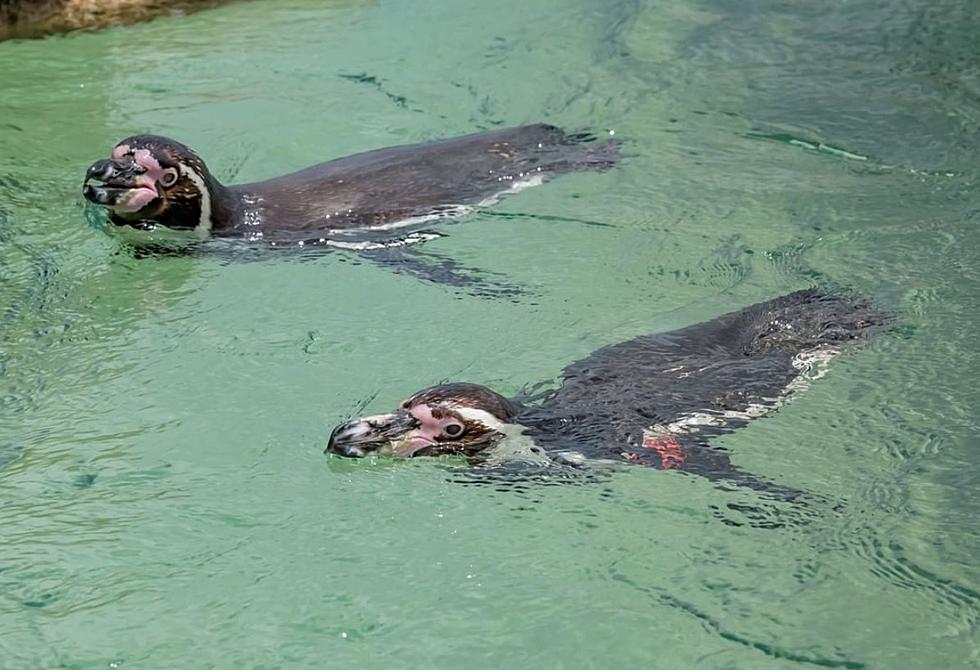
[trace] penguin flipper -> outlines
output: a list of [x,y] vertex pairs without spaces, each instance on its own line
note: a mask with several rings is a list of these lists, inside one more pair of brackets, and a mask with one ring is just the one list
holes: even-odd
[[418,279],[425,282],[453,287],[474,296],[493,299],[515,299],[528,293],[527,289],[502,279],[497,280],[495,273],[466,266],[448,257],[403,246],[394,246],[358,251],[359,256],[377,265],[397,273]]

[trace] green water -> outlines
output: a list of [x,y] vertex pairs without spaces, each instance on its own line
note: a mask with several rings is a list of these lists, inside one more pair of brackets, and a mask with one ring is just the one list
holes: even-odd
[[[976,45],[980,8],[975,2],[694,2],[269,0],[96,33],[0,44],[0,667],[7,668],[789,668],[960,668],[980,666],[978,394],[980,55]],[[790,405],[719,441],[745,469],[833,500],[804,524],[756,528],[726,506],[757,501],[751,492],[721,491],[702,478],[635,468],[596,483],[515,489],[454,484],[438,462],[349,463],[321,455],[330,426],[358,411],[386,409],[413,390],[444,379],[467,379],[511,393],[605,344],[706,319],[814,283],[866,293],[899,317],[895,329],[864,350],[835,360],[829,374]],[[396,274],[340,253],[239,263],[208,257],[134,259],[118,242],[88,223],[79,190],[85,167],[128,133],[171,134],[199,150],[220,178],[250,182],[355,151],[540,120],[575,128],[614,130],[628,157],[615,171],[568,176],[447,226],[424,252],[494,272],[528,290],[515,300],[486,300]]]

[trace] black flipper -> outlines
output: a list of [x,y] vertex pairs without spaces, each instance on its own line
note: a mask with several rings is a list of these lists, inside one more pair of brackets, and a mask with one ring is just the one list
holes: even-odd
[[[529,294],[526,289],[501,279],[499,274],[466,266],[450,258],[430,252],[422,252],[412,247],[425,240],[416,240],[408,237],[388,241],[385,245],[379,244],[373,248],[360,249],[331,244],[332,240],[313,240],[303,245],[275,246],[250,244],[218,239],[197,245],[144,243],[138,245],[124,244],[117,253],[139,260],[165,257],[202,256],[217,260],[222,264],[269,260],[288,252],[305,261],[315,260],[328,253],[336,252],[369,262],[391,271],[430,283],[449,286],[478,297],[497,299],[514,299]],[[434,237],[442,237],[438,234],[425,233]]]
[[503,276],[498,274],[465,266],[450,258],[436,254],[402,246],[360,251],[358,255],[386,269],[427,282],[445,285],[460,289],[474,296],[496,299],[514,299],[527,294],[527,290],[515,284],[491,278],[492,275]]

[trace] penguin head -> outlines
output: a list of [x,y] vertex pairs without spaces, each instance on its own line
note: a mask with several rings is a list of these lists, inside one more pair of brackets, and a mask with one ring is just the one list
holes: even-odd
[[174,140],[154,135],[136,135],[120,141],[113,149],[109,158],[96,161],[87,170],[82,191],[86,199],[109,210],[111,221],[117,225],[148,231],[161,226],[174,230],[188,230],[205,234],[211,230],[215,191],[221,187],[211,175],[203,160],[190,148]]
[[515,404],[486,387],[468,383],[449,383],[423,389],[401,402],[397,410],[391,413],[361,417],[337,426],[331,434],[326,451],[349,457],[361,457],[372,455],[403,457],[454,455],[472,456],[496,445],[506,434],[501,430],[515,417],[518,409]]

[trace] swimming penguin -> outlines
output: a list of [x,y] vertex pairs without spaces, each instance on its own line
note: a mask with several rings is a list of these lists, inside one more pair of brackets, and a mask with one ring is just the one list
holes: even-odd
[[[571,134],[553,126],[538,124],[507,129],[488,131],[457,138],[374,150],[322,163],[291,174],[259,182],[230,186],[220,184],[197,153],[177,141],[154,135],[137,135],[118,142],[108,159],[98,160],[87,169],[82,191],[85,199],[107,208],[113,225],[147,231],[187,231],[194,239],[236,238],[279,248],[305,246],[352,249],[390,267],[404,258],[384,251],[440,236],[416,230],[398,239],[393,231],[438,218],[455,215],[565,172],[608,168],[618,160],[618,143],[613,140],[598,141],[588,134]],[[466,283],[467,279],[442,260],[436,267],[424,268],[403,265],[394,269],[437,282]]]
[[692,473],[789,498],[800,492],[767,482],[734,466],[727,454],[707,444],[707,440],[738,428],[776,407],[846,343],[869,336],[886,322],[884,315],[864,300],[835,297],[810,288],[675,331],[645,336],[603,348],[564,369],[559,387],[535,398],[508,399],[486,387],[467,383],[447,383],[425,389],[405,399],[393,413],[357,418],[334,428],[325,451],[352,458],[376,455],[406,458],[452,454],[468,457],[474,464],[501,463],[511,455],[534,464],[586,465],[592,462],[622,462]]
[[195,152],[179,142],[155,135],[138,135],[123,140],[112,150],[110,158],[94,162],[86,172],[82,193],[89,201],[109,208],[111,223],[145,230],[160,227],[208,235],[283,243],[315,242],[336,232],[386,227],[441,214],[458,207],[482,203],[569,170],[609,167],[618,157],[616,145],[611,142],[591,142],[591,136],[570,134],[556,127],[540,124],[479,133],[452,139],[380,149],[322,163],[288,175],[264,181],[233,186],[222,186]]

